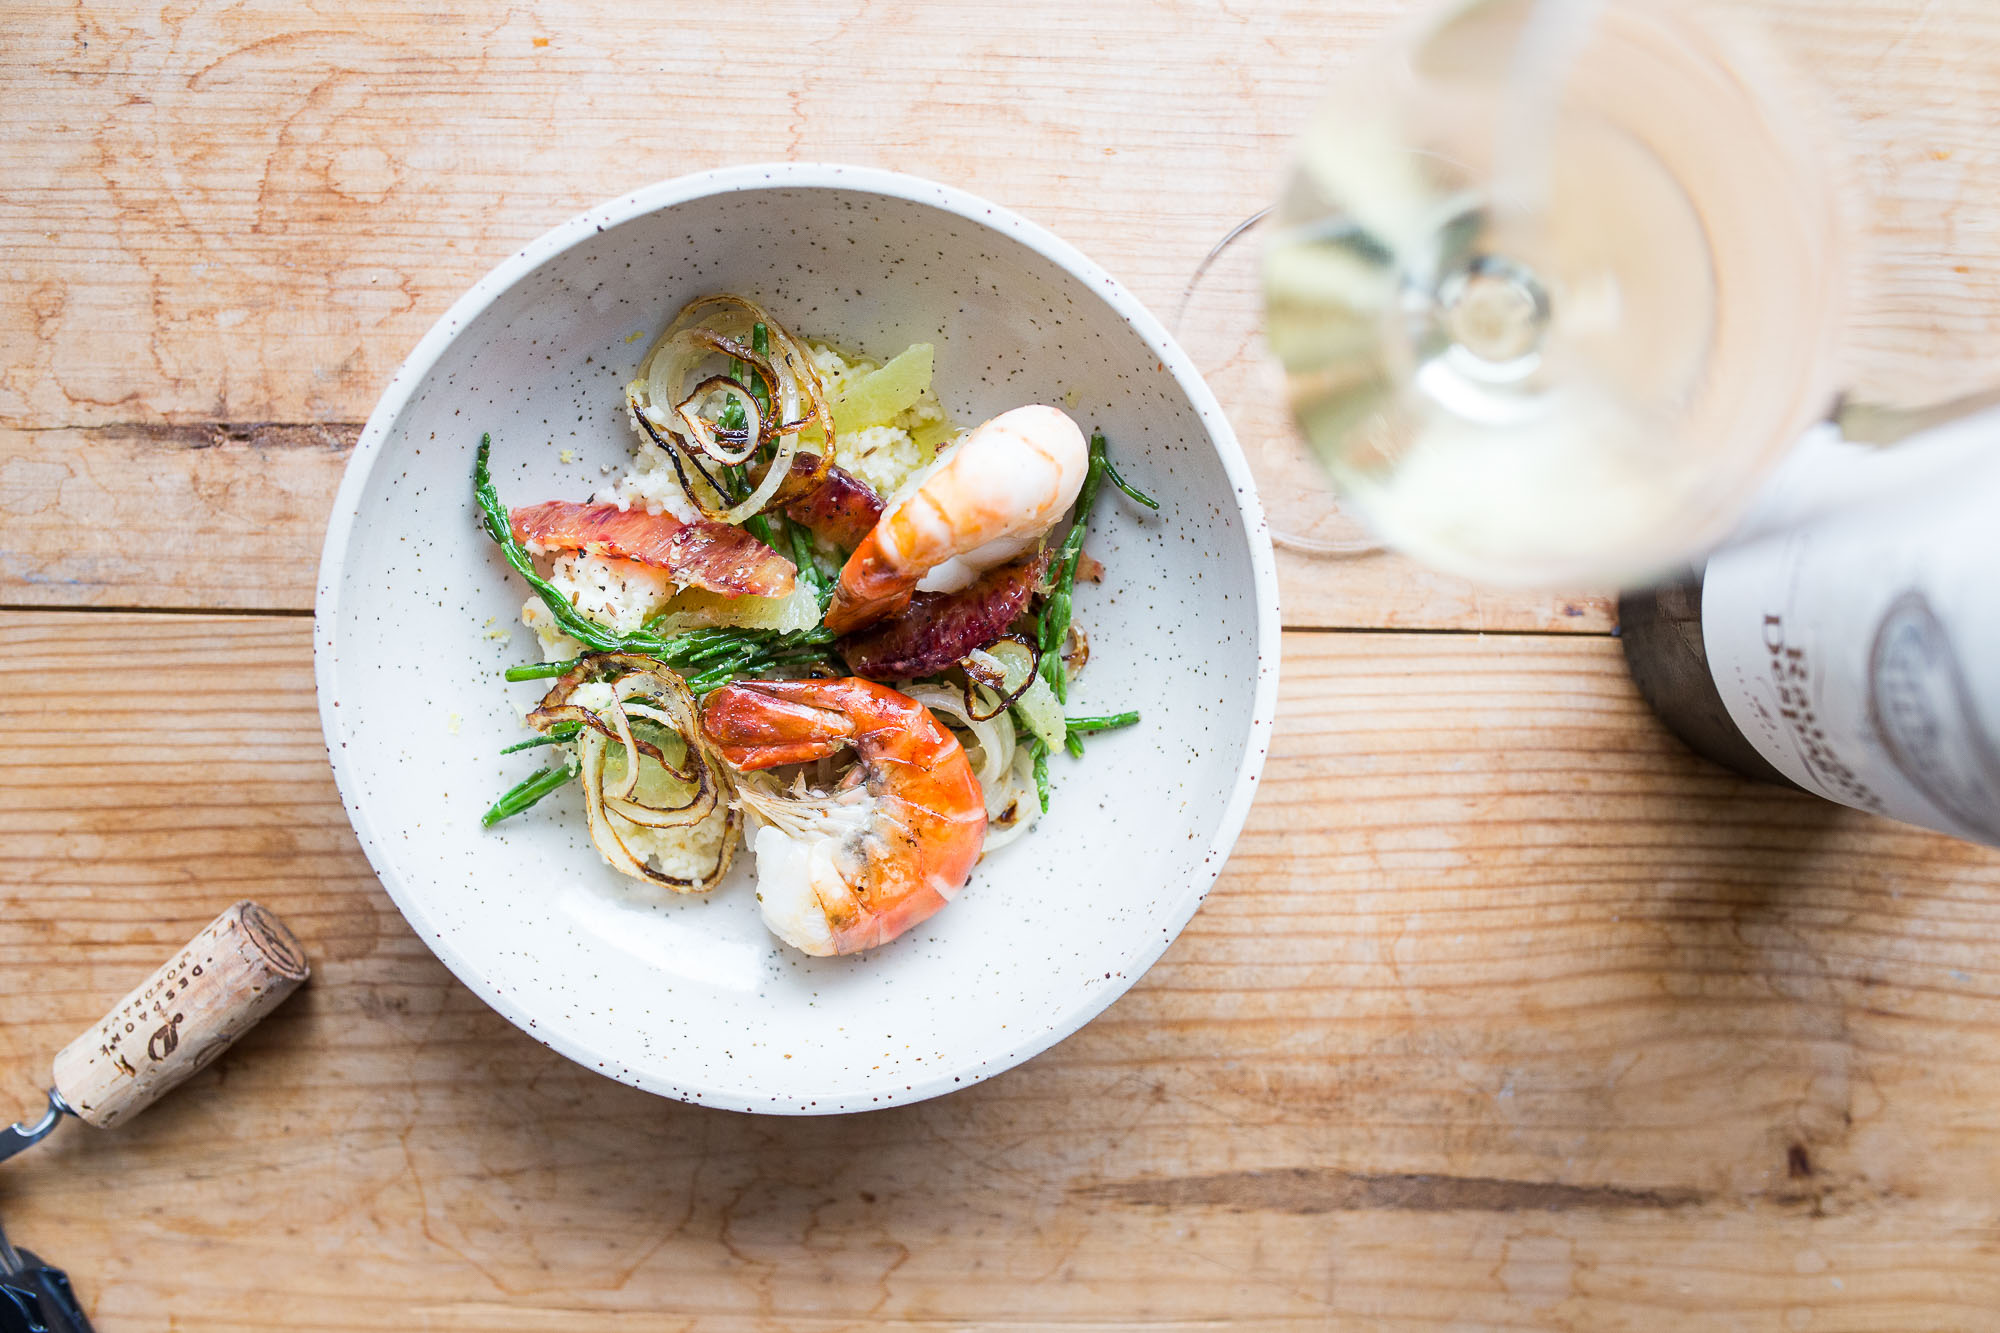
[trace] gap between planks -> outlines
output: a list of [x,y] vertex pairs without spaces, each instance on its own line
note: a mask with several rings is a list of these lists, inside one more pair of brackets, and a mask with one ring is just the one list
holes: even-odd
[[0,603],[0,613],[111,615],[208,616],[236,619],[272,618],[277,619],[311,619],[315,613],[311,607],[244,608],[181,606],[98,605],[43,605],[23,603]]
[[[313,602],[326,523],[359,429],[350,422],[208,420],[26,430],[0,427],[0,510],[10,515],[10,543],[0,553],[0,608],[308,613]],[[1288,629],[1538,631],[1590,635],[1610,631],[1615,610],[1605,597],[1484,590],[1386,553],[1333,562],[1278,549],[1279,601]]]
[[[217,617],[242,620],[270,619],[310,619],[316,614],[312,608],[226,608],[191,606],[85,605],[42,605],[22,603],[0,603],[0,614],[77,615],[122,615],[194,617]],[[1468,627],[1318,626],[1286,626],[1281,627],[1285,635],[1434,636],[1457,638],[1485,636],[1569,640],[1619,637],[1619,630],[1565,630],[1530,628],[1483,629]]]

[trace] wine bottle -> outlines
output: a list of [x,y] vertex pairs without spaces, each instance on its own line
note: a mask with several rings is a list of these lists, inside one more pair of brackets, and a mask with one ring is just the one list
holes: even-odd
[[1753,510],[1743,537],[1710,559],[1704,570],[1620,600],[1622,642],[1635,683],[1662,720],[1697,752],[1755,778],[1786,782],[1830,800],[2000,847],[2000,538],[2000,413],[1989,413],[1941,428],[1890,449],[1867,448],[1822,433],[1803,442]]

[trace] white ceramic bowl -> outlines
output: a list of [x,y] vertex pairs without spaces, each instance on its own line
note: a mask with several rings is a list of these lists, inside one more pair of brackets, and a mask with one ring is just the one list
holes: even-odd
[[[556,228],[496,268],[455,304],[393,376],[351,459],[330,523],[317,593],[316,672],[325,735],[343,799],[365,853],[416,932],[471,989],[540,1042],[632,1086],[709,1105],[761,1112],[831,1113],[921,1100],[1001,1072],[1072,1032],[1121,994],[1169,945],[1210,887],[1241,828],[1264,757],[1274,708],[1279,627],[1271,549],[1240,451],[1211,394],[1156,320],[1094,264],[1040,227],[958,190],[891,173],[835,166],[785,165],[718,170],[645,188]],[[1106,490],[1088,547],[1109,569],[1102,585],[1078,587],[1077,618],[1092,634],[1092,661],[1070,697],[1072,713],[1141,708],[1140,726],[1092,739],[1086,760],[1053,757],[1053,807],[1033,834],[985,859],[952,907],[888,946],[860,957],[813,961],[776,943],[759,921],[746,851],[728,883],[705,900],[656,895],[607,869],[588,841],[575,788],[488,832],[478,818],[493,798],[538,766],[534,752],[500,757],[544,683],[504,684],[503,668],[538,656],[516,617],[526,592],[475,526],[468,478],[481,431],[494,434],[494,478],[508,504],[588,496],[630,452],[620,390],[658,329],[692,296],[723,289],[754,295],[797,332],[880,357],[921,339],[936,343],[936,389],[955,419],[971,424],[1024,401],[1064,402],[1084,426],[1104,429],[1124,473],[1163,504],[1153,516]]]

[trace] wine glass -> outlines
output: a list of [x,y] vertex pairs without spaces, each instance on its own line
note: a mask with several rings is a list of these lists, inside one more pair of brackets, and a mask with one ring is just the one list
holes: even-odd
[[1284,372],[1265,346],[1260,242],[1272,209],[1266,208],[1237,223],[1201,261],[1183,292],[1173,318],[1175,336],[1226,408],[1255,479],[1274,543],[1291,551],[1316,558],[1352,557],[1382,550],[1381,542],[1356,515],[1340,506],[1331,476],[1295,427],[1287,404]]
[[1350,507],[1386,542],[1436,567],[1499,585],[1605,587],[1638,583],[1715,545],[1741,517],[1759,483],[1807,429],[1832,409],[1847,247],[1835,185],[1806,113],[1814,105],[1730,13],[1708,6],[1640,0],[1459,0],[1427,15],[1347,68],[1306,132],[1261,253],[1267,335],[1300,429]]

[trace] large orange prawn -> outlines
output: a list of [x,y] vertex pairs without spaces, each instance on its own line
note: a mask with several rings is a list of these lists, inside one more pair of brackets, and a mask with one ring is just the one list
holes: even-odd
[[742,774],[822,759],[850,749],[859,763],[832,792],[808,792],[801,778],[788,791],[739,781],[737,797],[763,824],[755,837],[759,900],[766,925],[789,944],[815,956],[855,953],[885,943],[944,907],[963,886],[982,849],[986,823],[982,791],[959,741],[922,704],[888,687],[857,678],[740,682],[713,691],[702,708],[702,729],[724,759]]

